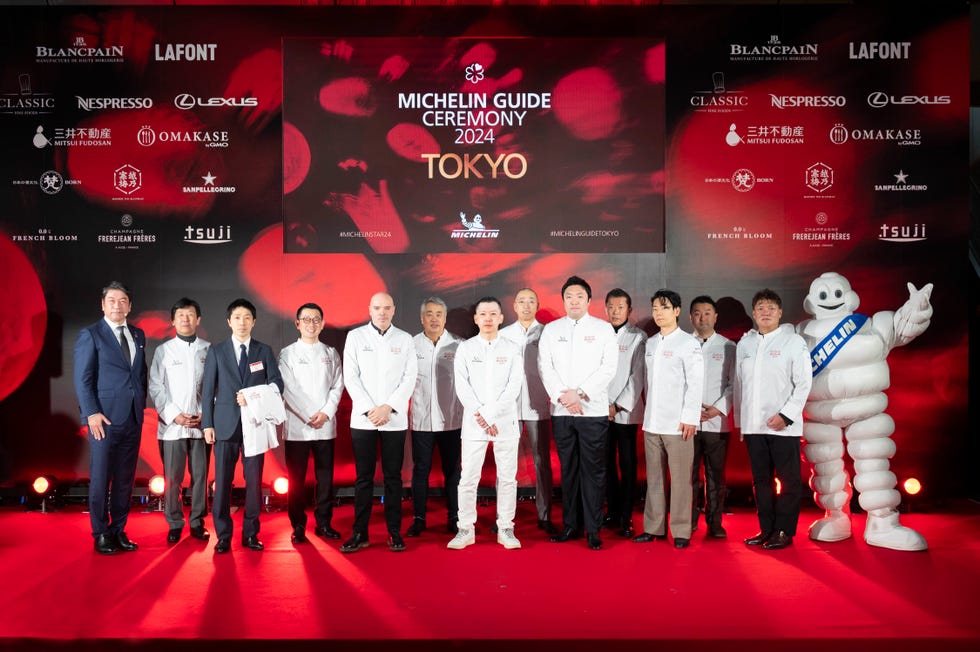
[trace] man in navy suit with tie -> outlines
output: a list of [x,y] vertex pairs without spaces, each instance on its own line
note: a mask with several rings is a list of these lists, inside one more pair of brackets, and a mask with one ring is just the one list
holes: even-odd
[[232,482],[237,461],[241,455],[246,488],[246,499],[242,530],[242,546],[254,550],[262,550],[264,546],[258,539],[264,454],[244,456],[241,408],[245,403],[243,388],[275,383],[282,393],[283,384],[273,352],[269,346],[251,338],[256,316],[255,306],[247,299],[236,299],[227,308],[227,322],[231,330],[231,338],[210,347],[205,362],[202,385],[202,425],[205,441],[214,444],[215,484],[212,510],[217,539],[215,553],[229,553],[233,526],[230,514]]
[[143,331],[127,324],[126,318],[131,310],[131,293],[125,286],[113,280],[102,291],[102,307],[104,319],[80,331],[74,349],[74,382],[83,426],[87,424],[91,449],[90,465],[89,510],[96,553],[113,554],[119,551],[136,551],[137,544],[129,540],[125,532],[138,460],[147,389],[147,370],[145,358],[145,336]]

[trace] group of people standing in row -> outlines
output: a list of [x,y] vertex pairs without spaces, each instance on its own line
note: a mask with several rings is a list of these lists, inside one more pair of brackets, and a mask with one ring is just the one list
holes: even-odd
[[[704,467],[704,508],[708,536],[723,538],[724,469],[733,416],[747,442],[761,531],[744,543],[775,550],[791,545],[799,516],[802,413],[812,380],[808,347],[790,325],[781,325],[781,299],[768,288],[752,297],[754,326],[737,345],[714,331],[718,309],[710,296],[698,296],[689,304],[693,335],[680,329],[681,297],[671,290],[658,290],[650,300],[657,332],[650,337],[630,322],[631,296],[618,287],[605,296],[606,321],[588,314],[593,291],[586,280],[572,275],[561,288],[564,316],[545,325],[537,322],[538,296],[531,288],[520,289],[513,302],[518,321],[504,328],[503,302],[491,295],[478,300],[472,314],[479,333],[466,341],[446,331],[447,304],[437,296],[424,300],[419,311],[423,331],[413,337],[393,324],[394,300],[382,291],[369,299],[369,322],[348,332],[343,355],[319,340],[325,313],[315,302],[299,306],[294,323],[300,337],[274,357],[270,346],[251,338],[257,310],[247,299],[235,299],[226,310],[230,337],[214,346],[196,336],[202,313],[197,302],[183,297],[170,310],[176,336],[157,347],[147,374],[145,333],[125,321],[132,307],[130,290],[114,281],[102,291],[103,320],[80,331],[74,352],[76,392],[91,446],[89,504],[95,550],[103,555],[138,549],[125,533],[147,393],[159,417],[158,436],[166,483],[164,501],[169,543],[179,542],[185,523],[181,489],[186,469],[190,475],[189,535],[206,542],[207,474],[213,445],[215,464],[213,515],[217,554],[230,552],[233,527],[230,515],[232,479],[240,457],[246,486],[241,546],[258,551],[264,452],[277,445],[275,425],[280,424],[289,482],[288,511],[294,544],[306,542],[306,473],[312,456],[315,476],[315,535],[329,539],[342,538],[332,525],[334,449],[338,406],[345,388],[351,399],[350,431],[356,471],[353,532],[339,549],[349,554],[367,547],[377,459],[380,451],[388,548],[405,551],[404,537],[420,537],[427,528],[427,497],[434,450],[438,447],[444,474],[450,550],[476,543],[477,489],[491,442],[496,472],[496,540],[508,550],[522,547],[514,531],[520,448],[530,447],[535,469],[537,524],[556,544],[584,538],[591,549],[601,549],[600,529],[606,527],[639,544],[672,538],[674,547],[686,548],[697,525],[702,460]],[[636,496],[638,426],[643,430],[647,485],[641,532],[635,532],[631,516]],[[409,427],[412,453],[412,520],[403,534],[401,470]],[[561,469],[562,524],[556,528],[551,517],[553,439]]]

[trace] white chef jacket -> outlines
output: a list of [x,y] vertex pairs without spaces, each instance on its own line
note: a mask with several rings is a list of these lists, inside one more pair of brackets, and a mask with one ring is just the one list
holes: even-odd
[[428,431],[437,432],[460,429],[462,421],[462,407],[455,393],[455,382],[454,363],[458,346],[464,340],[445,330],[434,344],[423,331],[413,338],[418,372],[410,407],[411,426],[413,431]]
[[174,423],[174,418],[183,413],[195,415],[201,413],[201,389],[204,364],[210,343],[197,337],[191,344],[175,337],[159,345],[154,354],[148,377],[148,393],[158,413],[158,440],[203,439],[202,429],[188,428]]
[[697,429],[706,432],[731,432],[731,409],[734,380],[736,349],[735,343],[718,333],[713,333],[705,342],[697,338],[701,345],[705,374],[704,378],[702,404],[716,407],[722,414],[711,419],[701,422]]
[[[809,353],[804,339],[796,334],[792,325],[783,323],[774,331],[763,336],[755,328],[746,333],[738,343],[736,351],[736,377],[734,391],[735,422],[743,434],[765,434],[800,437],[803,431],[803,409],[812,384],[812,374]],[[765,422],[775,414],[781,414],[794,422],[781,431],[771,430]]]
[[[539,345],[539,367],[542,381],[548,395],[553,416],[563,416],[608,417],[608,385],[616,373],[618,362],[618,347],[614,330],[608,322],[586,314],[577,321],[566,316],[544,326]],[[565,407],[557,402],[563,389],[581,389],[589,399],[581,401],[584,415],[571,415]]]
[[[408,404],[416,382],[417,364],[412,337],[406,332],[392,325],[383,336],[369,323],[348,332],[343,355],[344,382],[352,401],[351,428],[370,430],[391,431],[408,430]],[[392,410],[388,423],[379,427],[372,424],[365,414],[373,408],[384,404],[391,406]]]
[[246,400],[246,405],[240,407],[242,427],[243,447],[243,455],[252,457],[278,447],[276,432],[276,425],[284,422],[286,417],[285,410],[278,386],[273,383],[246,387],[241,390]]
[[643,391],[645,379],[644,354],[647,337],[642,330],[627,322],[616,333],[618,352],[618,361],[616,373],[609,385],[608,390],[610,405],[615,404],[618,408],[613,421],[620,424],[640,424],[644,410]]
[[[489,341],[479,335],[472,337],[459,345],[455,362],[455,388],[464,409],[461,437],[468,440],[513,440],[519,438],[518,414],[516,401],[522,384],[523,370],[521,351],[518,346],[498,333],[497,337]],[[480,414],[488,424],[497,426],[498,434],[492,439],[479,425],[475,417],[476,412]]]
[[[283,395],[286,411],[286,418],[282,439],[295,441],[335,440],[337,433],[336,414],[343,390],[343,376],[340,357],[336,349],[320,342],[309,344],[300,339],[280,350],[278,364],[284,387]],[[328,420],[318,429],[307,424],[317,411],[328,415]]]
[[522,351],[524,374],[521,391],[518,401],[519,419],[531,421],[543,420],[550,417],[549,398],[542,382],[538,363],[539,357],[539,340],[544,326],[535,319],[526,330],[518,321],[499,330],[499,335],[514,342]]
[[703,392],[704,368],[701,347],[698,339],[678,328],[666,336],[656,333],[647,340],[645,347],[646,387],[646,404],[642,427],[644,431],[664,435],[679,435],[682,423],[698,426]]

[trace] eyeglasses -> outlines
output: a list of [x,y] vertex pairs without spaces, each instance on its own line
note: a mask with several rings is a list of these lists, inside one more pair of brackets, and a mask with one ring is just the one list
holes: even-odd
[[322,323],[322,318],[316,317],[302,317],[297,320],[305,324],[318,324]]

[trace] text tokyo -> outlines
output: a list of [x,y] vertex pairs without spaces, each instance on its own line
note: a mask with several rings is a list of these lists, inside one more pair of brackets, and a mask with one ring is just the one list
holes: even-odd
[[510,179],[519,179],[526,175],[527,169],[527,159],[519,153],[504,154],[494,157],[487,153],[469,154],[465,152],[462,156],[453,153],[445,154],[431,153],[423,153],[420,157],[428,161],[428,178],[433,179],[437,169],[440,176],[447,179],[455,179],[461,176],[465,179],[474,178],[482,179],[486,178],[497,179],[501,174]]

